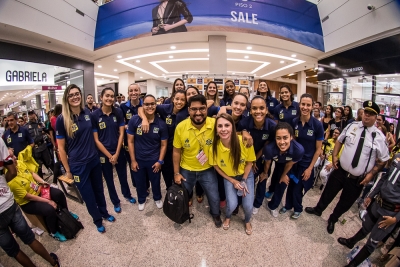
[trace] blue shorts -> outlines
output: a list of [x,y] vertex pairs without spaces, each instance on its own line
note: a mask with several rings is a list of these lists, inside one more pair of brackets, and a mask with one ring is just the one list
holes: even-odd
[[18,205],[14,201],[14,204],[7,210],[0,214],[0,245],[7,255],[15,258],[20,251],[20,247],[11,233],[9,228],[25,243],[23,244],[29,245],[35,240],[35,236],[31,229],[28,225]]

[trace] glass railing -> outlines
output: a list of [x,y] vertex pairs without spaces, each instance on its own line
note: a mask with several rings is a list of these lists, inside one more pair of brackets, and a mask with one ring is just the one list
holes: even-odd
[[99,6],[106,4],[115,0],[92,0],[93,2]]

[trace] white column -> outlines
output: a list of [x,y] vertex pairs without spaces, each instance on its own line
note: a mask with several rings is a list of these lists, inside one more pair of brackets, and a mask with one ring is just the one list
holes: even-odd
[[302,94],[306,93],[306,73],[303,71],[301,71],[297,73],[297,99],[299,100]]
[[157,97],[156,88],[156,81],[152,79],[148,79],[150,80],[147,80],[147,90],[146,94],[150,94],[156,97]]
[[209,38],[209,73],[212,74],[221,74],[226,75],[227,73],[227,63],[226,40],[226,36],[222,36],[210,35]]
[[118,93],[122,93],[126,98],[127,100],[128,94],[128,89],[129,85],[135,82],[135,73],[131,72],[127,71],[129,72],[125,72],[119,73],[119,80],[118,89]]

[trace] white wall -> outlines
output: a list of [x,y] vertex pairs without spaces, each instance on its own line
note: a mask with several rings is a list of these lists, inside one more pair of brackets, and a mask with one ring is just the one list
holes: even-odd
[[[92,51],[94,46],[94,39],[98,9],[98,6],[89,0],[0,0],[0,22],[9,25],[30,31],[42,35]],[[75,12],[77,8],[86,15],[82,16]]]
[[[400,31],[400,4],[393,0],[321,0],[318,7],[321,20],[329,15],[329,19],[322,23],[325,47],[325,53],[365,39],[380,35],[387,34],[387,36],[382,36],[381,38],[395,34]],[[368,4],[375,6],[375,10],[371,11],[366,8]]]
[[[156,87],[168,87],[168,97],[169,97],[172,91],[172,83],[165,82],[154,79],[150,79],[148,80],[147,81],[147,94],[151,94],[157,97]],[[164,96],[166,96],[165,94]]]

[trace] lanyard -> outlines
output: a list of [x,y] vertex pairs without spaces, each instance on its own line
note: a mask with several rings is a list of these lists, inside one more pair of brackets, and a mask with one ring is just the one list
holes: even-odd
[[196,139],[198,142],[200,146],[200,151],[202,151],[204,147],[205,141],[205,132],[202,133],[201,140],[199,139],[194,130],[195,129],[192,129]]

